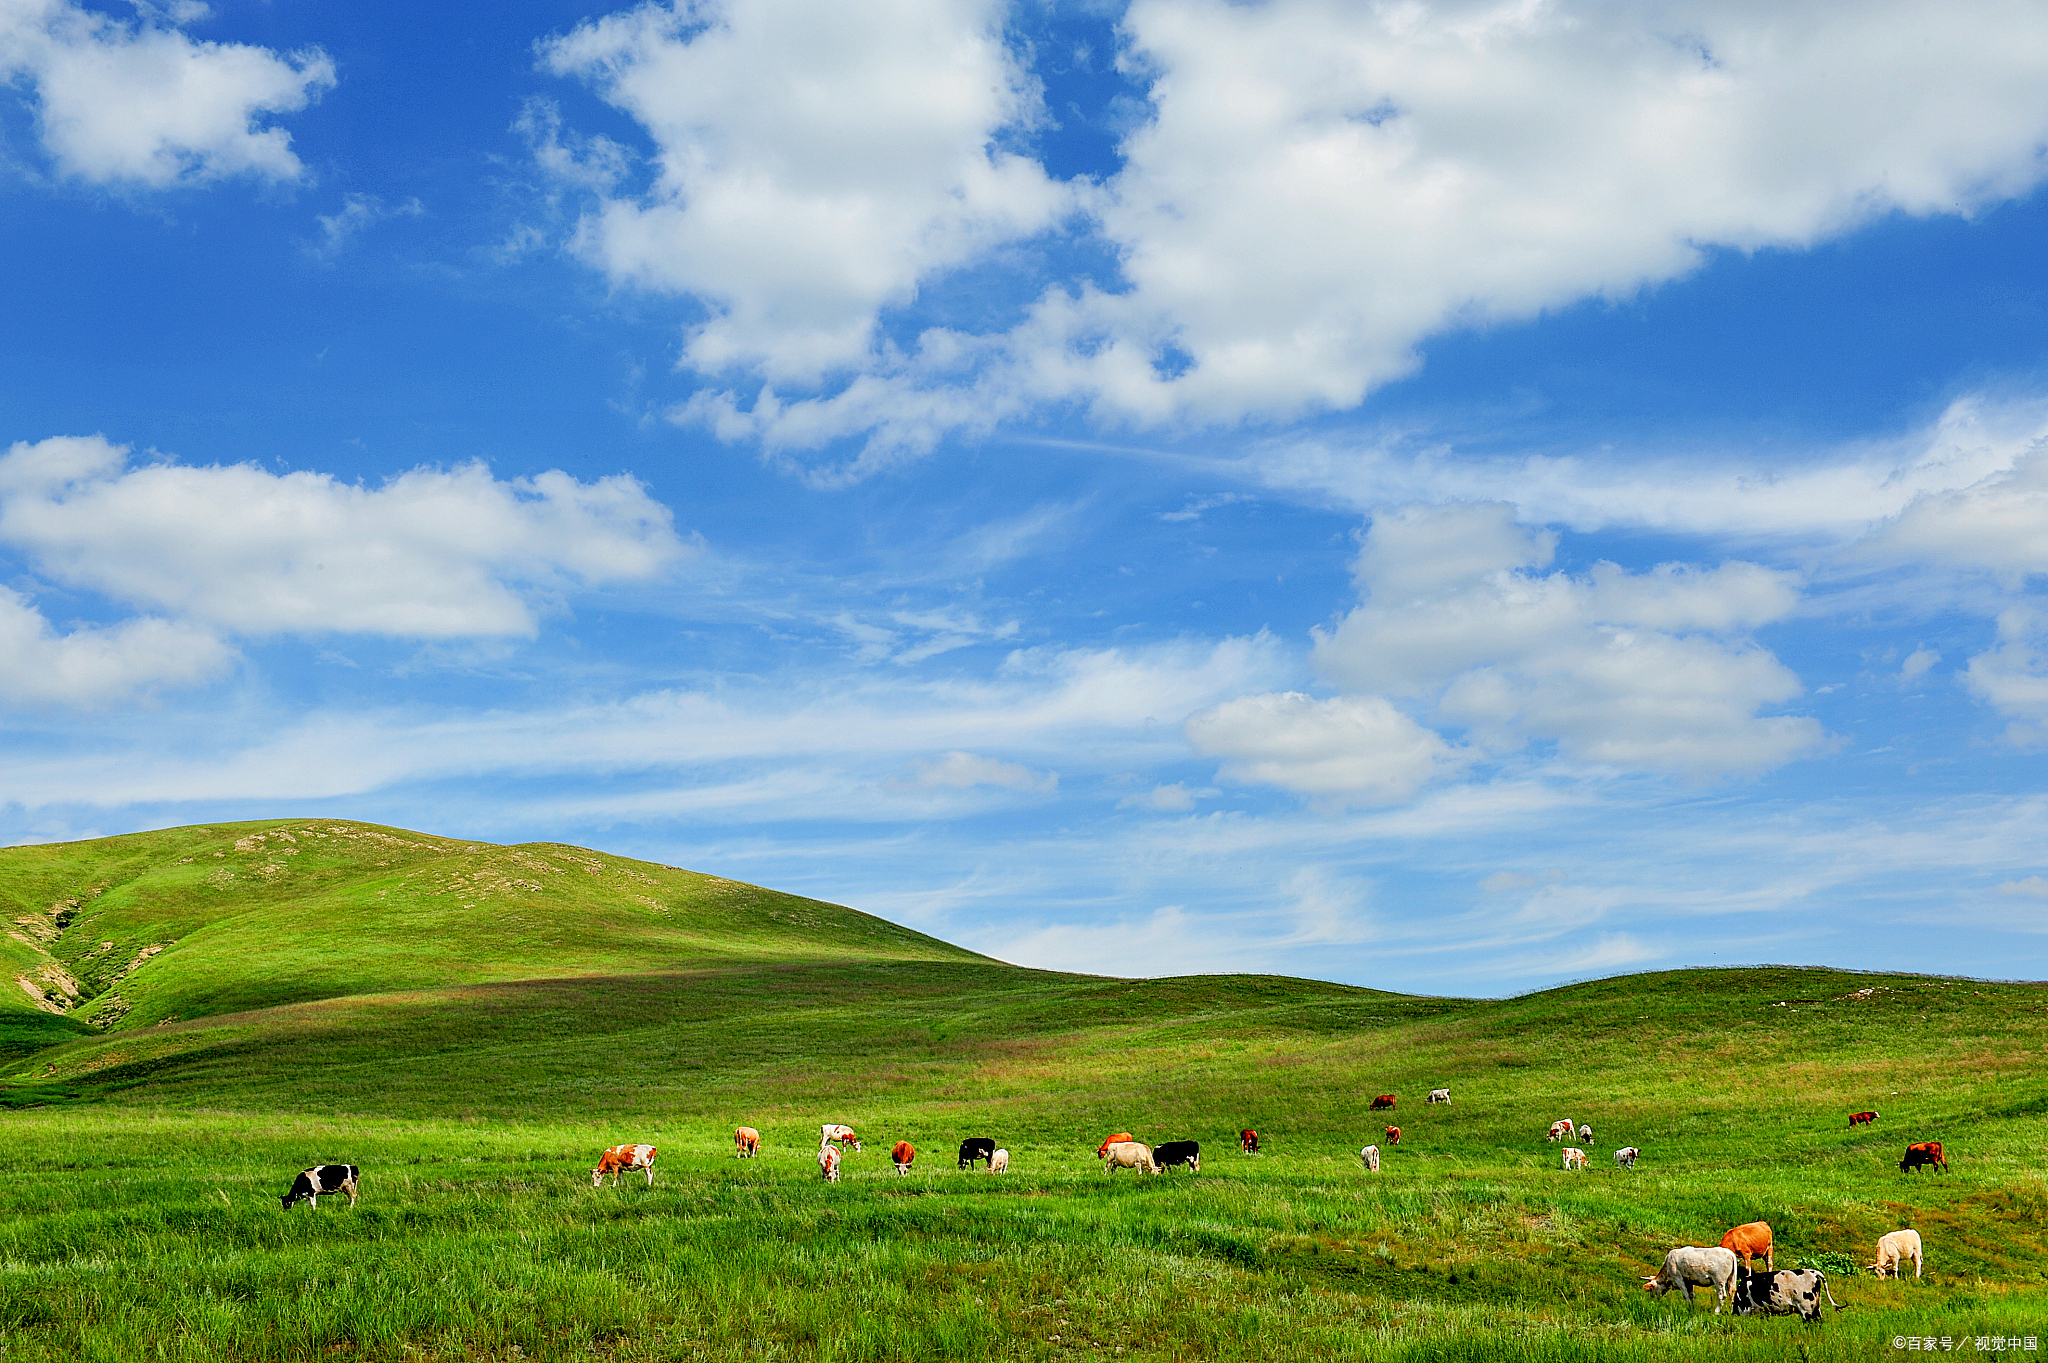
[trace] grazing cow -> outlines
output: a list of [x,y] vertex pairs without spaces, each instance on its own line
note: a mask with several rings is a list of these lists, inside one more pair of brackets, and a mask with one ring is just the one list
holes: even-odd
[[1638,1148],[1632,1146],[1619,1149],[1614,1152],[1614,1159],[1617,1167],[1633,1170],[1640,1153]]
[[992,1161],[996,1148],[995,1142],[990,1138],[970,1138],[961,1142],[958,1152],[958,1168],[965,1170],[978,1161]]
[[1933,1167],[1944,1173],[1949,1171],[1940,1141],[1911,1143],[1898,1167],[1903,1172],[1914,1171],[1923,1166]]
[[1668,1252],[1658,1273],[1645,1279],[1644,1288],[1660,1296],[1672,1289],[1682,1290],[1688,1305],[1692,1305],[1694,1285],[1711,1286],[1716,1292],[1715,1314],[1720,1314],[1723,1304],[1732,1292],[1738,1266],[1735,1254],[1728,1249],[1681,1246]]
[[741,1126],[735,1130],[736,1158],[752,1158],[757,1155],[760,1147],[761,1139],[759,1132],[753,1127]]
[[1581,1124],[1577,1130],[1578,1139],[1583,1143],[1590,1145],[1593,1141],[1593,1130],[1589,1124]]
[[1397,1104],[1397,1096],[1390,1094],[1383,1094],[1375,1097],[1372,1101],[1370,1106],[1371,1110],[1394,1109]]
[[1873,1123],[1881,1114],[1876,1111],[1864,1111],[1849,1115],[1849,1125],[1852,1127],[1856,1125]]
[[1162,1169],[1184,1166],[1198,1174],[1200,1165],[1199,1142],[1190,1140],[1163,1143],[1155,1147],[1153,1154],[1156,1162]]
[[989,1164],[989,1172],[993,1174],[1005,1174],[1009,1169],[1010,1155],[1006,1148],[1000,1148],[993,1151]]
[[282,1196],[282,1210],[290,1210],[298,1201],[305,1200],[310,1207],[317,1208],[317,1196],[325,1194],[346,1193],[352,1207],[356,1205],[359,1179],[359,1168],[351,1164],[326,1164],[315,1166],[297,1175],[289,1191]]
[[593,1187],[601,1186],[603,1177],[608,1173],[612,1175],[615,1187],[619,1185],[623,1173],[634,1170],[645,1170],[647,1184],[651,1187],[653,1166],[656,1156],[656,1147],[644,1144],[622,1144],[607,1149],[602,1153],[599,1163],[592,1171]]
[[1570,1118],[1562,1118],[1553,1122],[1549,1129],[1548,1140],[1553,1141],[1573,1138],[1576,1133],[1576,1126]]
[[1381,1159],[1381,1153],[1378,1147],[1374,1145],[1368,1145],[1362,1149],[1360,1153],[1364,1169],[1369,1173],[1380,1173]]
[[1734,1227],[1725,1233],[1719,1242],[1720,1247],[1731,1251],[1740,1256],[1745,1269],[1750,1268],[1753,1257],[1764,1257],[1767,1268],[1774,1268],[1772,1236],[1771,1229],[1767,1222],[1759,1221]]
[[1112,1144],[1104,1153],[1105,1173],[1112,1174],[1119,1168],[1130,1168],[1151,1174],[1160,1174],[1162,1170],[1154,1158],[1151,1148],[1141,1142],[1130,1141]]
[[1401,1136],[1401,1128],[1397,1126],[1387,1126],[1384,1131],[1385,1139],[1390,1146],[1399,1144]]
[[1430,1091],[1426,1100],[1427,1103],[1432,1104],[1440,1103],[1447,1104],[1451,1102],[1450,1088],[1438,1088]]
[[1131,1133],[1121,1132],[1109,1136],[1099,1145],[1097,1153],[1098,1160],[1103,1158],[1110,1146],[1114,1144],[1131,1141],[1133,1137]]
[[829,1182],[836,1182],[840,1180],[841,1150],[836,1146],[828,1143],[821,1145],[817,1156],[822,1178]]
[[1241,1152],[1246,1154],[1259,1153],[1259,1137],[1257,1131],[1250,1129],[1240,1129],[1239,1136]]
[[895,1168],[899,1175],[908,1175],[915,1156],[915,1150],[912,1144],[906,1140],[898,1140],[892,1149],[891,1155]]
[[1737,1282],[1731,1297],[1734,1313],[1744,1315],[1756,1313],[1776,1315],[1796,1312],[1807,1324],[1819,1323],[1821,1317],[1819,1298],[1823,1296],[1839,1311],[1843,1307],[1833,1299],[1824,1272],[1817,1270],[1788,1270],[1754,1273],[1745,1268],[1738,1270]]
[[1911,1229],[1901,1229],[1882,1236],[1878,1242],[1876,1262],[1869,1266],[1881,1280],[1889,1272],[1894,1279],[1898,1279],[1903,1261],[1909,1257],[1915,1264],[1916,1278],[1922,1277],[1923,1249],[1919,1232]]
[[836,1143],[843,1147],[849,1147],[855,1151],[862,1150],[862,1145],[852,1128],[842,1124],[829,1123],[821,1125],[821,1143]]
[[1583,1171],[1587,1166],[1587,1153],[1582,1149],[1574,1147],[1565,1147],[1563,1151],[1563,1166],[1564,1170],[1578,1169]]

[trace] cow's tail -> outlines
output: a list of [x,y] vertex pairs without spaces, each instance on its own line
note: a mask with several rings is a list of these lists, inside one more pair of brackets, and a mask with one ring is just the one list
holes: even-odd
[[1830,1304],[1838,1311],[1847,1309],[1841,1304],[1834,1301],[1825,1272],[1820,1272],[1819,1274],[1824,1293]]

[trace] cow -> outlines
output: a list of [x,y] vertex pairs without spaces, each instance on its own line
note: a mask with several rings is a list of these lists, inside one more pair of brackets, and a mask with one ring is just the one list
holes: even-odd
[[1189,1168],[1191,1172],[1198,1173],[1200,1165],[1200,1147],[1197,1141],[1188,1140],[1162,1143],[1156,1147],[1153,1152],[1156,1163],[1163,1169],[1181,1166]]
[[1154,1158],[1151,1148],[1140,1142],[1130,1141],[1116,1143],[1109,1146],[1104,1153],[1106,1175],[1111,1175],[1119,1168],[1130,1168],[1150,1174],[1160,1174],[1162,1170]]
[[1590,1145],[1593,1141],[1593,1130],[1589,1124],[1581,1124],[1577,1130],[1577,1137],[1584,1144]]
[[317,1209],[317,1196],[325,1194],[346,1193],[352,1207],[357,1204],[359,1168],[351,1164],[324,1164],[314,1166],[298,1174],[288,1192],[282,1196],[282,1209],[288,1211],[300,1200],[306,1201],[310,1207]]
[[1737,1281],[1731,1297],[1733,1311],[1740,1315],[1759,1313],[1770,1315],[1797,1313],[1808,1325],[1821,1321],[1820,1300],[1821,1295],[1839,1311],[1844,1308],[1833,1299],[1824,1272],[1817,1270],[1786,1270],[1755,1273],[1739,1268]]
[[1364,1169],[1369,1173],[1380,1173],[1381,1159],[1381,1153],[1378,1147],[1374,1145],[1368,1145],[1362,1149],[1360,1153]]
[[1681,1246],[1668,1252],[1658,1273],[1645,1279],[1644,1288],[1660,1296],[1672,1289],[1682,1290],[1688,1305],[1692,1305],[1694,1285],[1711,1286],[1716,1292],[1715,1314],[1720,1314],[1723,1305],[1732,1292],[1738,1266],[1735,1254],[1728,1249]]
[[1451,1101],[1450,1088],[1438,1088],[1430,1091],[1425,1102],[1431,1104],[1442,1103],[1448,1105]]
[[1633,1170],[1641,1151],[1635,1146],[1620,1148],[1614,1152],[1614,1160],[1617,1167]]
[[1398,1145],[1401,1137],[1401,1128],[1397,1126],[1387,1126],[1383,1132],[1388,1145]]
[[1728,1230],[1719,1241],[1720,1247],[1731,1251],[1740,1257],[1745,1269],[1750,1268],[1753,1257],[1764,1257],[1767,1268],[1774,1268],[1772,1232],[1767,1222],[1760,1221],[1741,1225]]
[[753,1158],[759,1153],[761,1138],[757,1128],[741,1126],[735,1130],[736,1158]]
[[1945,1173],[1949,1170],[1940,1141],[1910,1143],[1899,1166],[1901,1172],[1915,1171],[1922,1166],[1933,1167]]
[[862,1145],[851,1126],[834,1123],[821,1124],[821,1143],[838,1143],[842,1148],[849,1147],[855,1151],[861,1151]]
[[1582,1149],[1574,1147],[1565,1147],[1563,1151],[1563,1166],[1564,1170],[1578,1169],[1582,1171],[1587,1168],[1587,1153]]
[[1562,1118],[1553,1122],[1549,1129],[1548,1140],[1553,1142],[1574,1137],[1576,1133],[1576,1126],[1570,1118]]
[[820,1146],[817,1158],[822,1177],[829,1182],[840,1182],[841,1150],[833,1144],[825,1143]]
[[1119,1132],[1106,1137],[1098,1147],[1097,1154],[1098,1159],[1103,1158],[1111,1145],[1130,1141],[1134,1139],[1131,1133],[1125,1132]]
[[1860,1124],[1872,1124],[1881,1114],[1876,1111],[1863,1111],[1849,1115],[1849,1125],[1853,1127]]
[[899,1175],[907,1176],[915,1156],[914,1146],[908,1140],[898,1140],[892,1149],[891,1155],[895,1168]]
[[1919,1232],[1911,1229],[1902,1229],[1885,1234],[1878,1242],[1876,1262],[1869,1266],[1881,1280],[1888,1272],[1895,1279],[1900,1276],[1900,1269],[1904,1260],[1909,1257],[1915,1264],[1916,1279],[1922,1277],[1923,1261],[1923,1249]]
[[992,1161],[996,1146],[992,1138],[970,1138],[961,1142],[958,1152],[958,1168],[965,1170],[978,1161]]
[[599,1163],[592,1171],[593,1187],[600,1186],[604,1175],[611,1174],[616,1188],[624,1172],[644,1169],[647,1183],[651,1187],[653,1166],[656,1156],[656,1147],[644,1144],[622,1144],[607,1149],[602,1153]]
[[1397,1098],[1392,1094],[1377,1095],[1371,1102],[1370,1109],[1376,1111],[1396,1108]]
[[993,1174],[1004,1174],[1009,1170],[1010,1154],[1006,1148],[1000,1148],[993,1151],[989,1161],[989,1172]]
[[1254,1129],[1241,1129],[1239,1135],[1241,1153],[1250,1154],[1259,1152],[1259,1135]]

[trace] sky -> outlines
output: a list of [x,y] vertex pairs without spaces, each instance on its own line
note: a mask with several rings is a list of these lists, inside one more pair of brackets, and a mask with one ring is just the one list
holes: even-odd
[[845,903],[1019,964],[1127,975],[1259,970],[1434,994],[1501,995],[1627,970],[1769,962],[2048,978],[2048,11],[2028,1],[1578,0],[872,0],[520,0],[474,8],[292,0],[0,1],[0,843],[264,817],[347,817],[490,841],[573,842]]

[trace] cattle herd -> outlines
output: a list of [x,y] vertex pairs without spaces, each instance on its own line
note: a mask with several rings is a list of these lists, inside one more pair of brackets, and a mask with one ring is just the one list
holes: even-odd
[[[1775,1270],[1771,1226],[1760,1221],[1731,1228],[1714,1247],[1680,1246],[1668,1251],[1658,1272],[1645,1278],[1644,1288],[1659,1295],[1679,1289],[1691,1305],[1695,1286],[1713,1288],[1717,1316],[1726,1304],[1738,1314],[1796,1314],[1809,1323],[1820,1321],[1822,1298],[1839,1311],[1822,1270]],[[1168,1141],[1153,1147],[1119,1131],[1107,1137],[1095,1152],[1107,1175],[1122,1169],[1157,1175],[1174,1166],[1200,1171],[1200,1145],[1194,1140]],[[354,1207],[358,1199],[359,1169],[353,1164],[322,1164],[299,1173],[281,1201],[286,1211],[302,1200],[316,1209],[318,1196],[345,1193]],[[1919,1232],[1900,1228],[1879,1238],[1876,1261],[1867,1266],[1877,1277],[1898,1279],[1904,1261],[1910,1259],[1921,1278],[1925,1256]],[[620,1144],[604,1150],[591,1173],[594,1188],[610,1173],[615,1188],[626,1173],[640,1170],[651,1187],[657,1148],[648,1144]],[[843,1153],[864,1148],[853,1128],[841,1122],[821,1124],[817,1162],[823,1180],[838,1182]],[[1011,1154],[988,1137],[969,1137],[958,1145],[957,1168],[964,1170],[983,1164],[992,1175],[1008,1172]],[[1941,1142],[1909,1143],[1899,1171],[1949,1170]],[[1564,1117],[1550,1124],[1547,1140],[1593,1142],[1593,1128]],[[741,1126],[733,1132],[737,1158],[758,1156],[763,1139],[755,1127]],[[897,1140],[889,1153],[898,1175],[909,1175],[917,1151],[909,1140]],[[1585,1148],[1564,1146],[1563,1169],[1585,1170],[1589,1158]],[[1382,1151],[1370,1143],[1359,1152],[1366,1173],[1381,1172]],[[1634,1170],[1641,1151],[1633,1145],[1614,1150],[1616,1167]],[[1261,1153],[1259,1132],[1246,1127],[1238,1132],[1241,1153]],[[1373,1111],[1396,1109],[1397,1095],[1381,1093],[1370,1101]],[[1869,1110],[1850,1115],[1850,1126],[1874,1124],[1881,1114]],[[1450,1104],[1449,1088],[1430,1090],[1427,1104]],[[1401,1143],[1401,1127],[1388,1125],[1382,1137],[1390,1147]],[[1755,1259],[1764,1260],[1764,1272],[1753,1271]]]

